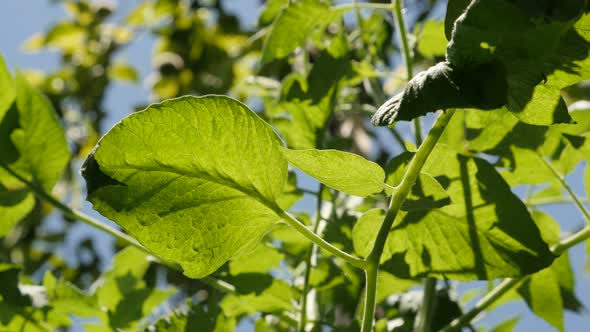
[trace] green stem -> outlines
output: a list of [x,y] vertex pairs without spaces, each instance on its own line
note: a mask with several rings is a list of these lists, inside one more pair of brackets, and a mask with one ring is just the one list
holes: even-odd
[[376,305],[377,286],[378,272],[378,264],[370,264],[365,270],[365,299],[363,317],[362,321],[361,332],[371,332],[373,328],[373,324],[374,320]]
[[435,278],[424,278],[423,285],[424,288],[423,293],[424,294],[422,303],[416,319],[414,330],[416,332],[431,332],[431,326],[432,316],[436,308],[436,284],[437,282]]
[[538,153],[539,159],[541,159],[546,166],[553,174],[570,195],[573,201],[582,213],[586,219],[587,223],[590,223],[590,212],[586,209],[585,205],[581,202],[568,184],[565,179],[553,166],[550,162],[546,160],[543,156]]
[[[548,197],[532,198],[527,201],[526,204],[532,206],[536,206],[552,204],[568,204],[575,203],[575,201],[571,199],[562,197],[563,196],[557,196],[553,197]],[[584,203],[588,204],[590,201],[587,199],[582,199],[578,198],[578,202],[579,201],[584,204]]]
[[485,296],[469,311],[457,319],[456,319],[450,324],[441,331],[442,332],[458,331],[462,326],[466,325],[479,314],[483,311],[489,306],[499,299],[507,292],[521,282],[524,278],[506,278],[497,286]]
[[[375,295],[370,292],[376,292],[377,275],[379,263],[389,234],[394,221],[402,205],[419,175],[423,166],[442,134],[446,126],[454,114],[454,110],[447,110],[441,114],[430,131],[428,135],[412,159],[401,182],[397,188],[391,199],[390,204],[383,223],[380,228],[373,247],[367,259],[366,298],[375,300]],[[376,304],[374,300],[374,302],[366,302],[363,318],[363,327],[362,332],[370,332]]]
[[340,258],[354,266],[363,269],[367,266],[367,262],[363,259],[353,256],[337,248],[328,242],[323,239],[298,220],[291,215],[287,212],[281,209],[276,209],[275,211],[279,216],[293,227],[304,236],[317,245],[321,248],[334,255],[335,256]]
[[[403,5],[402,0],[392,0],[391,5],[395,19],[396,25],[402,48],[402,56],[406,67],[407,77],[408,82],[413,78],[413,64],[410,47],[407,36],[407,31],[405,21],[403,16],[402,9]],[[422,131],[420,119],[419,117],[413,119],[413,123],[415,136],[415,142],[417,146],[421,145],[422,141]]]
[[[499,299],[506,293],[532,275],[527,275],[519,278],[509,278],[505,279],[477,303],[474,308],[464,314],[460,317],[456,319],[443,329],[440,332],[446,332],[459,331],[464,326],[470,323],[475,317],[486,309],[492,304]],[[583,229],[560,241],[558,243],[551,247],[551,252],[556,255],[559,255],[570,248],[589,239],[590,239],[590,225],[586,225]]]
[[[312,244],[307,253],[305,260],[305,268],[303,286],[303,291],[301,297],[301,313],[299,325],[299,331],[304,332],[307,324],[307,305],[309,289],[309,282],[312,266],[312,260],[315,254],[317,247],[315,244]],[[319,188],[317,194],[316,217],[314,222],[312,226],[313,228],[313,232],[317,234],[321,220],[322,196],[323,184],[320,183]]]

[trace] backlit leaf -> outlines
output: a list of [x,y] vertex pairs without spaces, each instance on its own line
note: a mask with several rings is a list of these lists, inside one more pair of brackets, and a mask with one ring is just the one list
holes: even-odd
[[412,277],[426,275],[464,280],[517,276],[532,273],[550,265],[554,258],[547,245],[542,239],[539,231],[523,203],[511,192],[509,187],[491,165],[482,159],[463,156],[439,144],[430,156],[423,170],[434,177],[444,188],[453,203],[436,209],[406,212],[400,211],[388,240],[387,247],[392,256],[385,265],[389,272],[402,277]]
[[291,164],[330,187],[343,192],[353,195],[365,197],[379,192],[383,190],[384,186],[385,173],[381,167],[375,163],[365,159],[358,155],[346,152],[335,150],[318,150],[314,149],[306,150],[296,150],[284,149],[283,152],[286,158]]
[[249,253],[279,219],[275,212],[279,210],[276,201],[283,191],[287,177],[287,164],[281,152],[282,143],[271,127],[245,106],[234,99],[218,96],[184,97],[152,105],[147,110],[132,115],[121,122],[102,138],[93,154],[86,161],[83,173],[88,185],[89,199],[98,211],[120,224],[150,250],[167,260],[181,264],[187,276],[197,278],[209,275],[231,258]]

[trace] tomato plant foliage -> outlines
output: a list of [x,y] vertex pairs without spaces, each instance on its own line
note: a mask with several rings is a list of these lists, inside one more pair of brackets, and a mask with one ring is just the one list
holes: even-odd
[[[413,31],[416,41],[408,44],[401,0],[388,4],[357,2],[336,5],[322,0],[267,1],[259,17],[259,31],[248,31],[217,1],[145,1],[132,10],[124,22],[113,24],[106,20],[116,9],[85,1],[64,1],[70,17],[27,43],[28,49],[56,48],[63,56],[63,68],[46,75],[23,70],[12,74],[0,57],[0,264],[0,329],[42,331],[72,328],[75,318],[93,318],[83,328],[90,331],[232,331],[241,323],[257,331],[453,331],[476,324],[489,330],[488,322],[475,322],[479,314],[520,297],[531,311],[557,330],[565,330],[564,310],[582,312],[585,304],[578,296],[569,248],[590,239],[590,214],[584,197],[576,192],[566,176],[586,164],[585,187],[589,189],[590,92],[584,80],[590,79],[590,5],[585,1],[449,0],[444,22],[421,15]],[[156,102],[124,118],[100,138],[100,123],[107,112],[102,101],[111,81],[138,82],[138,72],[128,63],[111,59],[116,50],[134,41],[136,30],[151,33],[158,39],[150,88]],[[77,266],[64,261],[54,250],[57,244],[65,244],[76,219],[115,237],[112,263],[98,267],[100,246],[81,240]],[[485,279],[493,288],[473,306],[457,298],[457,283]],[[95,211],[118,225],[120,229],[77,210],[77,171],[82,174],[88,200]],[[544,210],[546,204],[559,204],[577,209],[585,221],[577,228]],[[63,216],[62,232],[47,234],[43,227],[53,208]],[[493,330],[513,330],[519,318],[508,317]],[[413,120],[414,142],[397,124],[403,120]],[[390,56],[401,53],[407,69],[394,68]],[[392,18],[400,40],[392,48]],[[434,120],[432,128],[423,136],[421,126]],[[424,69],[412,79],[413,67]],[[356,13],[352,24],[346,15]]]

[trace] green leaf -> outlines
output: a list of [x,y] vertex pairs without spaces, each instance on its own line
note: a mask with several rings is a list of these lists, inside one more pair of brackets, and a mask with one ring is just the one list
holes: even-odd
[[11,75],[2,56],[0,54],[0,123],[2,120],[6,112],[14,101],[16,94],[14,83]]
[[19,159],[14,166],[13,170],[28,178],[32,178],[33,182],[40,185],[46,192],[50,192],[55,184],[61,177],[70,157],[70,154],[62,127],[56,114],[51,104],[47,98],[31,86],[22,75],[17,74],[16,79],[18,116],[20,128],[14,130],[10,136],[19,154]]
[[340,12],[330,10],[329,6],[317,0],[304,0],[290,3],[286,9],[282,10],[273,23],[271,30],[263,44],[261,63],[265,64],[275,59],[280,59],[286,57],[299,46],[303,44],[316,27],[326,24],[340,16]]
[[[408,84],[403,92],[393,97],[380,107],[373,117],[373,125],[392,125],[395,120],[408,120],[440,109],[459,108],[476,108],[484,110],[494,110],[504,106],[522,121],[530,124],[543,125],[572,122],[565,103],[560,94],[561,89],[590,77],[590,35],[586,34],[590,26],[590,14],[584,14],[584,0],[575,0],[554,4],[550,2],[514,2],[506,0],[492,1],[474,0],[456,21],[451,41],[447,49],[447,62],[442,62],[415,76]],[[459,1],[452,5],[460,7],[465,3]]]
[[338,90],[341,84],[352,71],[350,60],[346,58],[335,58],[324,51],[315,62],[306,80],[303,84],[299,75],[291,75],[283,81],[284,100],[276,104],[268,105],[266,113],[270,115],[273,123],[284,137],[289,147],[295,149],[304,149],[315,148],[323,144],[327,123],[333,111]]
[[278,267],[284,258],[284,255],[280,253],[275,249],[265,245],[260,245],[257,249],[248,254],[230,262],[229,267],[230,274],[235,275],[243,273],[268,273],[270,269]]
[[[268,275],[250,274],[246,283],[232,280],[232,284],[234,284],[238,290],[238,295],[230,294],[225,296],[220,304],[226,316],[233,317],[239,316],[245,314],[253,314],[257,312],[272,313],[291,310],[292,306],[293,296],[291,286],[282,280],[274,279]],[[247,282],[246,289],[243,287]]]
[[47,272],[43,280],[43,285],[45,288],[47,296],[52,312],[68,317],[68,315],[75,315],[79,317],[98,317],[102,312],[97,300],[96,296],[90,296],[67,281],[59,280],[59,281],[49,272]]
[[258,26],[264,26],[270,24],[276,17],[288,4],[289,0],[270,0],[265,2],[264,9],[260,13],[258,20]]
[[[17,97],[14,104],[12,80],[0,57],[0,88],[5,84],[3,92],[7,93],[6,98],[10,99],[10,103],[6,105],[10,109],[4,110],[0,101],[0,166],[8,167],[13,171],[30,180],[47,192],[51,192],[52,188],[61,176],[68,162],[70,155],[63,131],[53,108],[48,100],[39,92],[28,84],[22,75],[18,74],[16,78]],[[0,226],[0,237],[7,235],[19,221],[23,219],[32,209],[34,205],[34,197],[22,182],[0,167],[0,212],[3,216]]]
[[109,67],[108,74],[111,79],[129,82],[133,83],[138,82],[139,78],[137,71],[131,66],[127,64],[123,63],[115,63]]
[[583,14],[584,0],[562,2],[558,5],[546,3],[516,4],[505,0],[492,2],[478,0],[473,3],[457,23],[448,52],[448,61],[453,65],[459,67],[473,66],[492,61],[500,61],[505,68],[508,87],[508,109],[525,122],[544,125],[571,121],[559,90],[565,87],[590,77],[588,50],[590,45],[590,37],[586,32],[590,23],[590,16]]
[[456,153],[443,146],[438,145],[428,159],[423,170],[434,177],[443,186],[450,197],[452,204],[435,209],[420,211],[400,211],[387,242],[387,251],[392,253],[391,260],[385,263],[388,272],[400,277],[414,277],[426,275],[442,278],[451,278],[461,280],[484,279],[519,276],[535,272],[550,265],[554,258],[524,204],[511,192],[509,187],[491,165],[482,159],[464,156]]
[[141,286],[143,276],[147,270],[150,264],[145,253],[134,247],[127,247],[115,255],[113,259],[113,265],[111,269],[103,274],[103,283],[98,289],[96,293],[100,305],[113,312],[119,303],[123,300],[126,294]]
[[415,286],[419,284],[419,282],[415,280],[402,279],[398,278],[391,274],[387,272],[383,271],[379,271],[378,277],[377,288],[377,303],[381,302],[391,295],[406,291],[411,287]]
[[33,209],[35,201],[33,196],[27,189],[20,189],[10,190],[6,188],[0,183],[0,214],[3,218],[0,222],[0,237],[6,236],[20,220],[21,220]]
[[209,312],[205,312],[202,307],[193,304],[189,298],[186,305],[188,308],[182,306],[173,312],[170,316],[162,318],[146,331],[159,331],[178,332],[193,331],[216,332],[227,332],[235,330],[236,321],[232,318],[227,318],[221,313],[216,316]]
[[519,288],[519,293],[523,296],[531,310],[537,315],[559,330],[563,332],[563,303],[560,292],[558,281],[556,276],[551,269],[545,269],[536,273]]
[[421,29],[417,48],[420,53],[426,57],[440,57],[446,54],[447,39],[445,38],[444,31],[444,22],[440,21],[433,20],[429,20],[424,23]]
[[365,197],[380,192],[384,189],[384,184],[385,174],[382,168],[377,164],[355,154],[336,150],[318,150],[314,149],[306,150],[296,150],[284,149],[283,153],[286,159],[293,165],[314,178],[328,186],[351,195]]
[[[385,211],[382,209],[373,209],[366,212],[358,219],[353,228],[352,235],[354,250],[360,257],[367,257],[372,249],[378,232],[385,216]],[[386,257],[391,257],[391,253],[387,252],[389,247],[385,246],[383,256]]]
[[[563,318],[563,312],[565,308],[577,311],[582,307],[581,303],[576,297],[574,293],[574,277],[567,252],[556,258],[551,266],[536,273],[518,288],[518,291],[532,311],[560,331],[564,331]],[[546,213],[539,211],[535,211],[533,216],[541,232],[543,239],[550,244],[554,244],[558,242],[560,238],[560,228],[558,223]]]
[[89,199],[97,210],[123,227],[149,249],[166,260],[179,263],[188,277],[199,278],[212,273],[229,259],[251,252],[279,218],[274,211],[280,211],[276,201],[283,192],[287,178],[287,164],[281,152],[282,143],[271,127],[244,105],[231,98],[219,96],[184,97],[153,105],[123,120],[101,139],[93,155],[88,157],[82,172],[88,184]]
[[517,316],[509,319],[499,324],[492,329],[492,332],[510,332],[514,331],[515,325],[519,322],[520,318],[521,317]]
[[87,32],[82,26],[69,22],[63,22],[59,23],[49,30],[44,39],[44,45],[51,47],[61,48],[66,53],[71,53],[82,46],[87,36]]

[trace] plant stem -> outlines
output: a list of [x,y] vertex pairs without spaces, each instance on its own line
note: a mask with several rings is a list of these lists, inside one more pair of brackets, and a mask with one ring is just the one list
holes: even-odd
[[[532,206],[536,206],[552,204],[570,204],[575,202],[574,200],[560,196],[557,196],[553,197],[548,197],[532,198],[527,201],[526,204]],[[590,203],[589,199],[582,199],[578,198],[578,200],[582,203]]]
[[431,332],[431,326],[432,316],[436,308],[436,286],[437,280],[434,278],[424,278],[423,285],[424,288],[423,293],[423,300],[418,313],[415,324],[414,329],[415,332]]
[[537,153],[539,157],[543,162],[546,166],[553,174],[570,195],[573,201],[582,213],[586,219],[586,223],[590,223],[590,212],[586,209],[585,205],[581,202],[568,184],[563,176],[554,168],[552,164],[548,161],[541,155]]
[[337,248],[328,242],[323,239],[298,220],[291,215],[287,212],[281,209],[276,209],[275,211],[279,216],[312,242],[333,255],[340,258],[354,266],[363,269],[368,265],[367,261],[363,259],[353,256]]
[[[307,305],[309,289],[309,282],[312,266],[312,261],[316,253],[317,247],[314,242],[309,249],[306,256],[305,261],[305,269],[304,276],[303,291],[301,297],[301,313],[299,325],[299,331],[304,332],[307,324]],[[322,217],[321,213],[322,203],[322,193],[324,186],[321,182],[319,188],[317,194],[316,217],[313,223],[313,232],[317,234]]]
[[373,325],[375,313],[376,305],[377,286],[378,270],[378,264],[370,264],[365,270],[365,299],[363,315],[362,323],[361,328],[361,332],[371,332],[373,329]]
[[[405,21],[403,16],[402,9],[403,5],[402,0],[392,0],[391,5],[396,24],[397,29],[402,48],[402,57],[406,67],[407,79],[409,82],[413,77],[413,65],[410,47],[407,36],[407,31]],[[415,140],[416,146],[420,146],[422,142],[422,132],[420,118],[413,118],[413,123],[415,136]]]
[[[532,275],[527,275],[519,278],[509,278],[505,279],[478,302],[475,307],[452,322],[440,331],[445,332],[457,331],[462,327],[466,325],[480,313],[500,298],[506,293],[517,285]],[[556,255],[559,255],[570,248],[590,238],[590,225],[586,225],[583,229],[560,241],[551,247],[551,252]]]
[[391,199],[388,211],[380,228],[373,247],[367,259],[368,265],[366,269],[366,299],[373,299],[372,302],[366,302],[363,317],[362,332],[370,332],[371,328],[376,304],[374,300],[375,296],[376,288],[378,268],[383,251],[393,223],[402,205],[419,175],[423,166],[443,132],[446,126],[454,114],[454,110],[447,110],[441,114],[430,131],[428,135],[412,159],[401,182],[397,188]]

